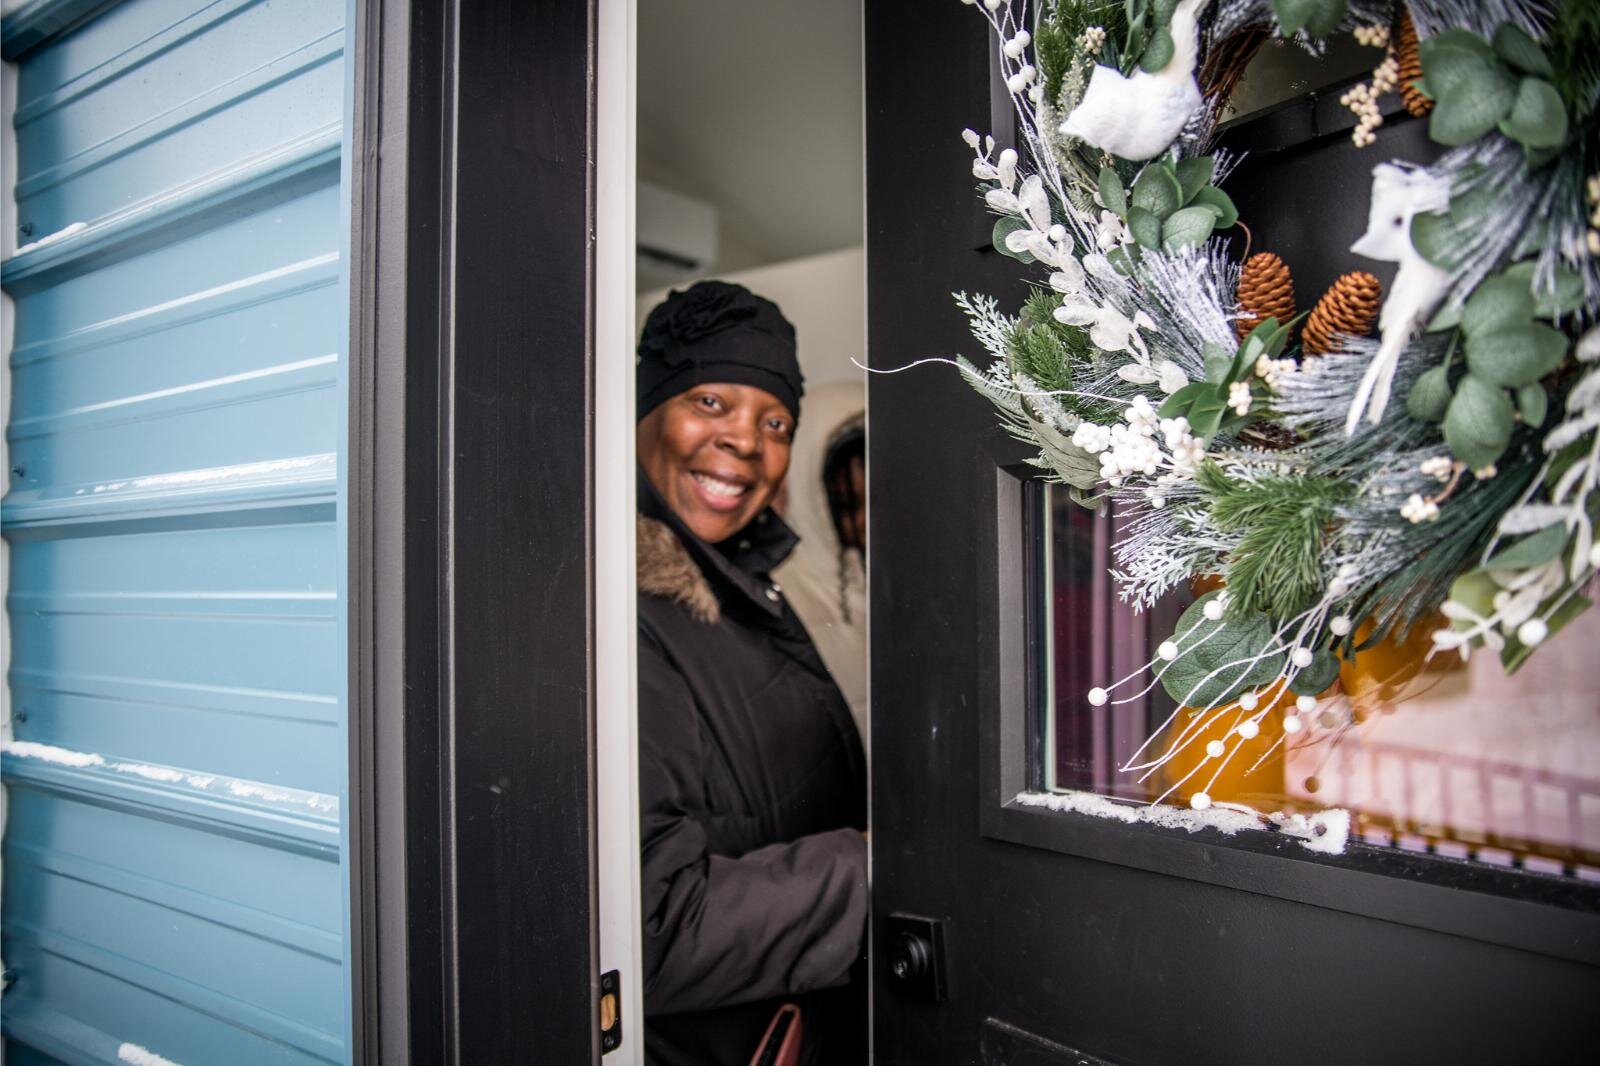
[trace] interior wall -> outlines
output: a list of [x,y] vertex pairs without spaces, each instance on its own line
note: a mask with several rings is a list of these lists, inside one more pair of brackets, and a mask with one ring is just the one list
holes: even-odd
[[[749,269],[757,264],[771,263],[776,257],[771,248],[738,226],[725,210],[719,209],[717,213],[716,236],[716,255],[710,269],[721,272]],[[686,177],[659,160],[641,151],[635,155],[637,178],[687,196],[705,200],[706,193],[699,183]],[[650,284],[649,280],[641,277],[641,283]]]
[[[796,328],[800,362],[808,387],[839,381],[864,382],[864,372],[850,361],[866,362],[864,248],[854,247],[741,271],[716,274],[719,279],[738,283],[777,303]],[[641,328],[649,311],[668,295],[665,287],[640,294],[637,304],[637,328]],[[673,288],[687,288],[688,281]]]

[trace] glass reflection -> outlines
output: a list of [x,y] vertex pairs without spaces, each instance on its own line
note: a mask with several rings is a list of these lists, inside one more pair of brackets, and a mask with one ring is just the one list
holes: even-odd
[[[1032,483],[1028,495],[1042,627],[1039,690],[1044,709],[1041,777],[1050,791],[1080,790],[1140,803],[1158,801],[1181,806],[1203,788],[1218,806],[1242,805],[1264,814],[1348,808],[1354,837],[1373,843],[1532,871],[1600,880],[1600,696],[1586,667],[1600,641],[1600,610],[1576,620],[1541,650],[1540,661],[1508,678],[1492,654],[1464,662],[1453,655],[1429,657],[1428,626],[1401,641],[1379,644],[1343,664],[1339,681],[1308,710],[1296,709],[1292,695],[1260,694],[1272,706],[1252,741],[1224,759],[1208,758],[1207,746],[1227,735],[1245,717],[1236,708],[1200,716],[1177,706],[1160,685],[1094,708],[1084,694],[1140,670],[1201,588],[1186,590],[1141,613],[1118,601],[1111,550],[1120,519],[1073,504],[1063,487]],[[1125,769],[1175,749],[1172,759],[1149,769]]]

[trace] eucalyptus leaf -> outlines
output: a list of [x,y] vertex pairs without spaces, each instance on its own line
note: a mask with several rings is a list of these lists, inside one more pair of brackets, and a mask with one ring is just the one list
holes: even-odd
[[1427,324],[1426,328],[1427,332],[1436,332],[1453,329],[1460,324],[1463,308],[1460,303],[1450,302],[1439,310]]
[[1250,353],[1240,352],[1245,366],[1253,368],[1260,354],[1276,357],[1281,354],[1287,344],[1292,328],[1302,315],[1281,323],[1274,317],[1270,317],[1257,324],[1247,337],[1246,344],[1247,349],[1254,342],[1259,342],[1262,347],[1262,353]]
[[1007,247],[1006,238],[1012,233],[1030,228],[1026,222],[1015,216],[1003,216],[995,222],[992,234],[992,242],[996,250],[1002,254],[1026,264],[1035,263],[1035,257],[1030,253],[1025,251],[1013,252]]
[[1228,409],[1222,395],[1209,395],[1202,397],[1193,404],[1187,416],[1190,423],[1190,430],[1193,435],[1207,441],[1216,434]]
[[1210,208],[1201,206],[1183,208],[1172,213],[1163,223],[1161,231],[1161,245],[1166,252],[1173,253],[1185,248],[1200,245],[1209,237],[1218,218]]
[[1411,417],[1420,421],[1435,423],[1444,420],[1452,395],[1448,380],[1447,367],[1437,366],[1420,375],[1410,390],[1407,400],[1407,411]]
[[1180,388],[1165,399],[1159,410],[1159,416],[1163,418],[1174,418],[1187,413],[1191,405],[1201,396],[1215,391],[1213,386],[1207,382],[1193,382]]
[[[1449,599],[1462,605],[1475,614],[1486,617],[1494,612],[1493,601],[1500,588],[1487,573],[1481,570],[1474,570],[1457,577],[1451,585]],[[1466,628],[1471,622],[1455,621],[1455,628]]]
[[1181,206],[1182,191],[1178,181],[1171,171],[1157,164],[1147,165],[1134,183],[1130,203],[1144,208],[1163,221]]
[[1555,524],[1523,538],[1516,543],[1499,551],[1484,564],[1483,569],[1511,571],[1528,569],[1545,565],[1558,557],[1565,547],[1570,535],[1564,524]]
[[1556,266],[1553,282],[1549,290],[1535,293],[1536,300],[1535,315],[1548,318],[1569,314],[1582,306],[1584,298],[1584,283],[1581,275],[1564,266]]
[[1206,340],[1203,344],[1203,362],[1207,381],[1219,385],[1225,383],[1234,360],[1235,352],[1229,350],[1226,346]]
[[1272,8],[1277,17],[1284,36],[1288,38],[1303,28],[1312,38],[1320,38],[1333,32],[1346,12],[1346,0],[1272,0]]
[[1340,671],[1340,663],[1338,657],[1327,647],[1314,651],[1312,663],[1308,666],[1299,670],[1289,684],[1289,690],[1298,695],[1318,696],[1338,679]]
[[1512,66],[1529,74],[1547,78],[1552,77],[1554,73],[1547,55],[1537,42],[1521,28],[1508,20],[1500,24],[1495,31],[1492,43],[1493,50],[1499,57]]
[[1029,421],[1037,436],[1044,455],[1052,471],[1056,473],[1064,483],[1082,490],[1093,489],[1100,481],[1101,466],[1097,457],[1072,443],[1071,439],[1052,426],[1028,414]]
[[1506,392],[1501,388],[1484,381],[1469,372],[1458,383],[1444,420],[1444,433],[1446,441],[1455,455],[1473,469],[1480,469],[1491,464],[1502,454],[1510,439],[1514,420],[1514,409]]
[[1139,250],[1136,244],[1114,249],[1106,254],[1107,260],[1116,272],[1124,276],[1131,275],[1136,265],[1139,261]]
[[1540,383],[1532,383],[1517,390],[1516,397],[1516,404],[1524,423],[1534,428],[1542,426],[1548,414],[1548,394]]
[[1150,12],[1159,25],[1168,25],[1178,5],[1179,0],[1152,0]]
[[1526,164],[1529,171],[1537,170],[1557,157],[1560,153],[1560,147],[1540,148],[1524,145],[1524,156]]
[[[1215,706],[1230,701],[1245,691],[1265,687],[1280,677],[1286,661],[1282,650],[1262,655],[1274,643],[1274,628],[1265,614],[1256,614],[1240,619],[1206,619],[1203,608],[1220,594],[1220,589],[1201,596],[1181,615],[1172,639],[1180,646],[1180,656],[1164,667],[1160,679],[1168,694],[1181,705],[1197,707]],[[1238,660],[1251,660],[1260,654],[1261,660],[1248,665]]]
[[1238,221],[1238,211],[1230,197],[1221,189],[1212,185],[1204,185],[1194,193],[1188,205],[1214,208],[1217,212],[1216,229],[1229,229]]
[[1470,90],[1477,79],[1481,78],[1485,70],[1502,69],[1488,43],[1470,31],[1459,28],[1449,28],[1421,40],[1417,47],[1429,93],[1436,102],[1461,90]]
[[1502,203],[1498,189],[1486,183],[1451,197],[1448,208],[1451,221],[1458,227],[1465,228],[1485,225]]
[[1148,73],[1155,74],[1164,69],[1173,59],[1175,52],[1175,45],[1170,31],[1165,26],[1157,29],[1151,34],[1140,62],[1140,68]]
[[1127,195],[1122,180],[1113,166],[1102,166],[1098,179],[1098,189],[1101,200],[1105,207],[1121,218],[1126,218],[1128,211]]
[[1503,274],[1486,280],[1478,285],[1466,302],[1461,317],[1461,328],[1469,336],[1485,333],[1504,326],[1519,324],[1530,321],[1534,315],[1535,303],[1528,281],[1515,275]]
[[1547,149],[1559,147],[1566,140],[1568,125],[1566,108],[1559,94],[1551,83],[1540,78],[1527,76],[1519,83],[1515,99],[1509,114],[1499,122],[1499,128],[1505,135],[1532,149]]
[[1141,246],[1153,250],[1160,250],[1163,226],[1161,220],[1149,210],[1142,206],[1135,204],[1129,208],[1127,219],[1129,230]]
[[1466,362],[1473,375],[1493,385],[1516,388],[1535,382],[1556,368],[1566,354],[1568,342],[1564,334],[1543,323],[1530,321],[1525,323],[1504,326],[1467,337]]
[[1180,184],[1183,203],[1188,205],[1202,188],[1206,187],[1211,180],[1214,170],[1215,160],[1212,156],[1189,157],[1177,162],[1174,173]]
[[1518,94],[1517,83],[1511,74],[1498,65],[1485,64],[1472,76],[1471,84],[1440,94],[1429,117],[1429,136],[1434,142],[1451,147],[1466,144],[1493,130],[1511,110]]
[[1418,212],[1412,216],[1410,231],[1411,242],[1415,250],[1427,261],[1443,269],[1455,268],[1463,242],[1447,214],[1440,212]]

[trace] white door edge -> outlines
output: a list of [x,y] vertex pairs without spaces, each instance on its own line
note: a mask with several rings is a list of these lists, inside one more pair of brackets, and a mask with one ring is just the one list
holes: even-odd
[[640,858],[637,750],[634,395],[636,36],[636,0],[599,0],[596,42],[595,344],[594,479],[595,666],[599,952],[601,973],[616,969],[621,975],[622,1045],[606,1057],[607,1065],[643,1063],[642,966],[640,940]]

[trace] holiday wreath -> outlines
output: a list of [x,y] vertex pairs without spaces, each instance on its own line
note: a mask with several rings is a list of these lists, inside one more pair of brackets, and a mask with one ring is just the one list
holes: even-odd
[[[1340,664],[1375,644],[1423,632],[1437,654],[1489,648],[1511,672],[1590,604],[1585,592],[1600,565],[1600,327],[1600,3],[1574,0],[1049,0],[1030,14],[1024,0],[983,0],[1017,118],[1021,154],[966,130],[998,250],[1037,270],[1035,289],[1015,316],[986,296],[956,296],[991,364],[957,361],[969,382],[996,405],[1009,432],[1039,451],[1035,462],[1088,506],[1114,506],[1123,517],[1113,572],[1123,600],[1146,608],[1176,589],[1203,589],[1145,669],[1087,692],[1095,707],[1159,682],[1183,711],[1167,743],[1140,749],[1146,771],[1224,729],[1184,779],[1193,808],[1212,806],[1207,785],[1239,751],[1338,726]],[[1355,146],[1373,143],[1383,95],[1395,91],[1446,153],[1430,166],[1383,160],[1373,170],[1370,223],[1351,251],[1399,266],[1387,294],[1369,273],[1347,273],[1303,316],[1296,316],[1287,266],[1268,251],[1235,263],[1224,235],[1241,221],[1222,185],[1235,160],[1208,149],[1245,61],[1271,37],[1316,54],[1336,32],[1387,50],[1379,68],[1340,100],[1356,114]]]

